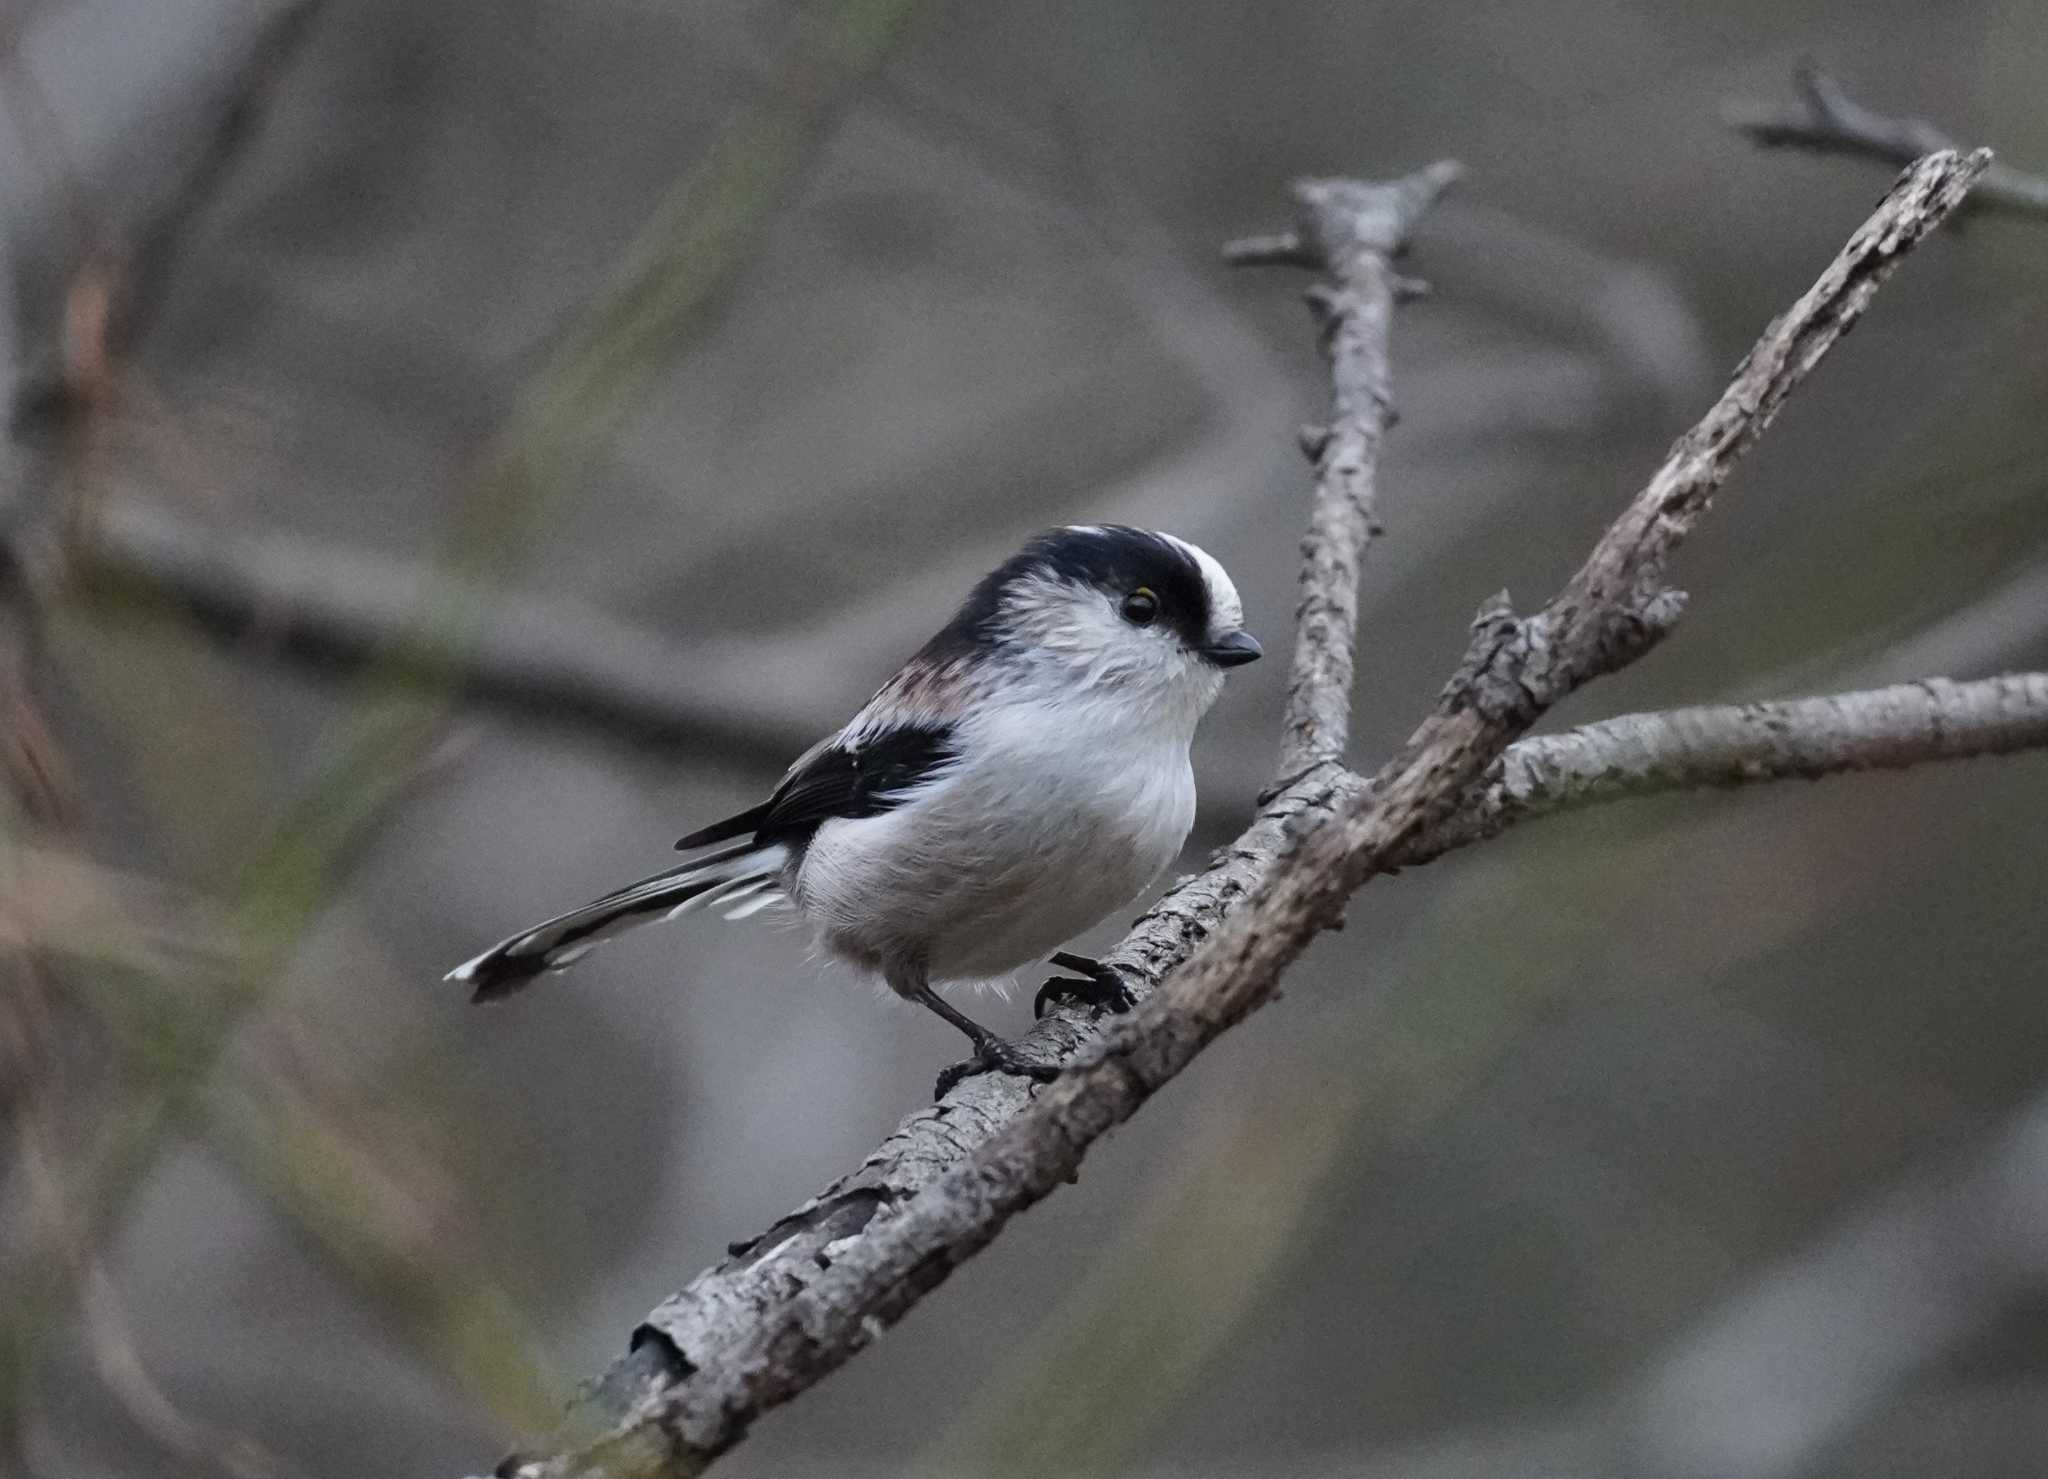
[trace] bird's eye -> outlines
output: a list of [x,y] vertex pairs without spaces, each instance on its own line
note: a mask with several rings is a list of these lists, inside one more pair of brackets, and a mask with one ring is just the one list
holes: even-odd
[[1126,596],[1121,603],[1120,611],[1124,619],[1139,627],[1149,626],[1158,617],[1159,603],[1156,594],[1148,587],[1141,587]]

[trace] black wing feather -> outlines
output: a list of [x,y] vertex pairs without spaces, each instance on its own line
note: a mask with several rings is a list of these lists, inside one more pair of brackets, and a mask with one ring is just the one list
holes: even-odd
[[676,850],[691,850],[755,833],[768,812],[771,803],[765,802],[685,836],[676,843]]
[[907,725],[849,741],[837,740],[813,752],[793,768],[767,802],[689,835],[676,844],[681,849],[700,847],[752,832],[756,845],[785,844],[801,850],[824,821],[837,817],[856,818],[882,814],[902,804],[905,793],[958,759],[951,724]]

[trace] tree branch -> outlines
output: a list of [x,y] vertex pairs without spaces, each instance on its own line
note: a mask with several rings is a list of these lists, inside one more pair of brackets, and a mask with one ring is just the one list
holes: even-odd
[[[394,561],[278,532],[255,534],[225,530],[150,504],[119,500],[97,508],[80,556],[80,575],[95,594],[167,604],[211,635],[322,668],[381,663],[385,670],[524,713],[587,722],[601,734],[650,744],[705,743],[792,753],[810,740],[796,716],[746,709],[734,698],[745,688],[736,675],[757,669],[765,654],[746,644],[703,644],[684,662],[669,639],[570,602],[506,601],[497,588],[431,566]],[[474,624],[424,621],[421,612],[483,614]]]
[[110,336],[122,348],[132,347],[148,333],[176,276],[197,219],[220,197],[228,178],[251,144],[325,7],[326,0],[291,0],[262,24],[227,93],[226,102],[187,173],[154,216],[142,225],[129,256],[117,319]]
[[[1482,610],[1464,663],[1404,750],[1364,786],[1320,766],[1284,787],[1208,871],[1171,891],[1111,954],[1145,999],[1089,1042],[1085,1023],[1058,1013],[1033,1032],[1042,1047],[1072,1048],[1068,1073],[1036,1093],[1016,1079],[982,1075],[907,1120],[858,1170],[703,1273],[654,1312],[597,1393],[621,1418],[593,1445],[550,1459],[508,1462],[500,1472],[535,1479],[593,1473],[695,1473],[742,1438],[755,1416],[801,1392],[869,1343],[1021,1211],[1073,1177],[1088,1147],[1188,1064],[1212,1039],[1272,996],[1280,974],[1368,877],[1397,865],[1425,831],[1451,812],[1513,739],[1572,689],[1643,654],[1680,614],[1682,598],[1664,582],[1664,562],[1704,512],[1712,493],[1792,390],[1859,315],[1900,256],[1950,215],[1989,160],[1936,154],[1907,172],[1806,295],[1766,331],[1717,404],[1685,435],[1560,594],[1533,617],[1512,617],[1503,597]],[[1301,261],[1317,240],[1347,240],[1341,226],[1325,234],[1298,233],[1265,259]],[[1313,664],[1296,667],[1297,686],[1320,681]]]
[[[325,0],[291,0],[259,24],[247,54],[224,89],[224,104],[186,173],[132,233],[132,244],[124,246],[109,237],[104,223],[80,234],[84,258],[74,275],[65,338],[76,341],[59,345],[53,369],[24,377],[9,410],[9,425],[18,436],[64,413],[79,413],[90,405],[96,380],[105,377],[110,356],[126,354],[145,336],[163,306],[197,222],[214,205],[255,138],[324,8]],[[76,222],[97,221],[101,212],[75,204],[71,212]],[[64,188],[76,202],[85,199],[83,183],[71,177]]]
[[1521,822],[1611,802],[1679,791],[1887,769],[2048,747],[2048,673],[2020,673],[1961,683],[1938,678],[1877,689],[1789,701],[1711,706],[1620,716],[1559,734],[1526,738],[1511,745],[1455,813],[1420,837],[1399,860],[1406,867],[1496,835]]
[[[2048,748],[2048,673],[2015,673],[1966,682],[1934,678],[1882,688],[1793,700],[1704,706],[1618,716],[1552,735],[1524,737],[1508,747],[1450,814],[1415,837],[1394,859],[1392,867],[1413,867],[1494,837],[1524,822],[1628,800],[1680,792],[1892,769]],[[1320,811],[1345,804],[1371,784],[1353,771],[1330,775],[1315,804]]]
[[[1795,101],[1782,104],[1740,103],[1729,105],[1724,115],[1727,124],[1763,147],[1788,147],[1876,159],[1897,169],[1928,153],[1960,148],[1945,132],[1927,120],[1881,114],[1852,100],[1836,79],[1810,60],[1800,63],[1794,73]],[[1994,162],[1972,192],[1965,211],[1997,210],[2048,218],[2048,178]]]
[[1329,423],[1301,428],[1301,448],[1315,466],[1317,484],[1302,551],[1295,651],[1282,727],[1279,774],[1287,777],[1341,758],[1347,745],[1354,667],[1360,569],[1366,547],[1379,531],[1376,468],[1383,437],[1394,420],[1388,354],[1394,305],[1423,289],[1393,269],[1417,221],[1463,171],[1448,159],[1388,185],[1337,179],[1301,180],[1294,185],[1298,222],[1291,232],[1230,243],[1224,250],[1226,260],[1242,265],[1277,263],[1315,267],[1325,276],[1306,296],[1317,318],[1332,385]]

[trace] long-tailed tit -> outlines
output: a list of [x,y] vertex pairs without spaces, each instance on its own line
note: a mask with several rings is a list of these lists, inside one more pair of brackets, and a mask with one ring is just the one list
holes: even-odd
[[1128,1003],[1114,970],[1056,948],[1141,894],[1179,853],[1196,812],[1189,749],[1198,721],[1219,696],[1226,670],[1260,657],[1232,581],[1211,555],[1170,535],[1120,526],[1074,526],[1044,532],[982,580],[954,616],[843,728],[799,757],[768,800],[680,840],[695,858],[513,936],[449,973],[482,1001],[501,997],[574,960],[606,936],[703,905],[739,919],[778,904],[795,908],[827,953],[880,976],[892,990],[940,1015],[972,1040],[976,1065],[1043,1078],[1046,1072],[936,994],[935,984],[1001,977],[1038,957],[1090,977],[1078,993],[1109,1006]]

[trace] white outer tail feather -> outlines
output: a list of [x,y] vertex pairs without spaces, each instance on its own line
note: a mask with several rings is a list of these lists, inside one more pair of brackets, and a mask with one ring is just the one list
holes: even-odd
[[671,919],[699,907],[729,909],[728,919],[742,919],[782,901],[781,875],[789,850],[778,844],[761,847],[749,844],[728,848],[651,877],[517,933],[450,971],[444,979],[474,985],[476,1000],[509,994],[535,977],[563,969],[603,941],[644,924]]

